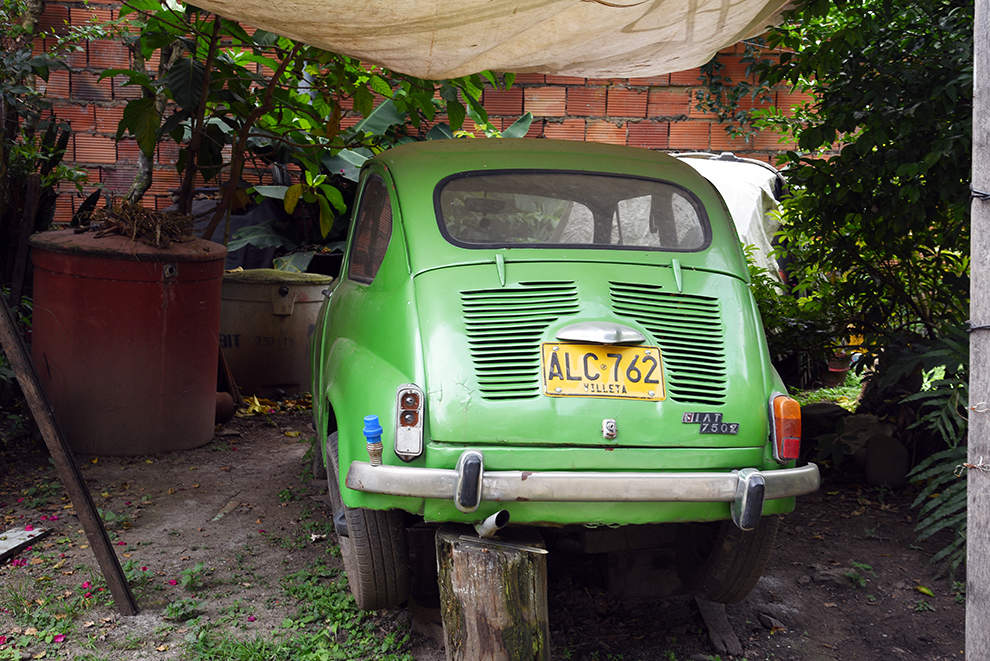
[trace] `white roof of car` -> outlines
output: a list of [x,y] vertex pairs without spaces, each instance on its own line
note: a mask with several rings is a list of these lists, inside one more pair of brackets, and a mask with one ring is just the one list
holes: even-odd
[[777,196],[782,177],[773,167],[758,161],[737,158],[729,152],[720,155],[704,153],[674,154],[681,160],[691,166],[714,185],[725,201],[742,242],[756,247],[755,259],[757,264],[765,268],[777,278],[778,266],[772,255],[772,236],[780,229],[781,223],[776,212],[778,205]]

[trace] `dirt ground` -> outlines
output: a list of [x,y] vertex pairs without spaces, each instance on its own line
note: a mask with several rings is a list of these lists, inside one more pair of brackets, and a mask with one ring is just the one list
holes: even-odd
[[[285,577],[320,563],[339,569],[324,480],[313,479],[309,452],[312,433],[307,411],[236,418],[223,426],[210,444],[194,450],[152,457],[78,457],[83,475],[106,521],[118,556],[136,582],[140,614],[129,618],[115,614],[88,543],[43,448],[8,448],[0,456],[0,534],[29,525],[51,533],[0,566],[0,658],[164,659],[197,658],[188,651],[194,627],[175,612],[194,601],[198,622],[229,629],[232,636],[274,636],[299,609],[278,587]],[[717,649],[709,637],[697,603],[687,595],[655,600],[621,600],[608,594],[588,562],[549,555],[549,607],[553,659],[636,659],[661,661],[744,658],[753,661],[892,659],[934,660],[964,657],[964,584],[934,577],[928,561],[947,539],[915,541],[912,487],[893,493],[864,487],[851,467],[843,471],[823,470],[824,486],[818,493],[799,499],[797,511],[784,517],[768,569],[749,598],[725,611],[744,652],[741,656]],[[438,611],[402,609],[372,615],[372,625],[382,632],[409,633],[401,651],[417,661],[444,659]],[[16,617],[17,606],[34,600],[41,607],[60,595],[76,604],[52,620],[63,634],[53,635]],[[328,569],[326,581],[343,581],[339,572]],[[369,648],[366,658],[380,658]]]

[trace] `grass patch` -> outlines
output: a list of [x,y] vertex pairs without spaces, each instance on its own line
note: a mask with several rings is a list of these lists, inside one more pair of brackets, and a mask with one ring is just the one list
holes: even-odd
[[296,614],[282,621],[277,633],[244,637],[233,634],[228,627],[206,624],[187,637],[189,657],[202,661],[327,661],[331,659],[405,661],[412,661],[413,657],[405,650],[409,639],[408,632],[396,629],[387,621],[365,612],[358,610],[347,588],[346,580],[340,571],[320,561],[303,570],[287,576],[281,582],[282,598],[292,599],[299,605]]
[[852,412],[856,408],[863,386],[863,376],[851,370],[847,373],[845,382],[842,386],[809,390],[793,390],[790,394],[802,406],[822,402],[832,402]]

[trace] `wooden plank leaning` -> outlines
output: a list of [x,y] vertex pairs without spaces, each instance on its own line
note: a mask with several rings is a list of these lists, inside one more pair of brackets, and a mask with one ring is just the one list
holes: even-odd
[[0,294],[0,343],[11,365],[34,418],[39,427],[59,474],[60,479],[70,498],[75,512],[79,518],[118,609],[124,615],[137,615],[138,607],[96,508],[65,437],[57,423],[54,413],[29,356],[26,346],[14,323],[12,314],[5,297]]

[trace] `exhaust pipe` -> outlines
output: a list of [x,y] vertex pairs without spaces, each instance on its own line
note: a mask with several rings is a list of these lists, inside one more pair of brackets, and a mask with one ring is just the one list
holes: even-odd
[[508,511],[503,509],[486,518],[481,522],[474,524],[478,535],[482,538],[491,538],[501,529],[509,523],[510,515]]

